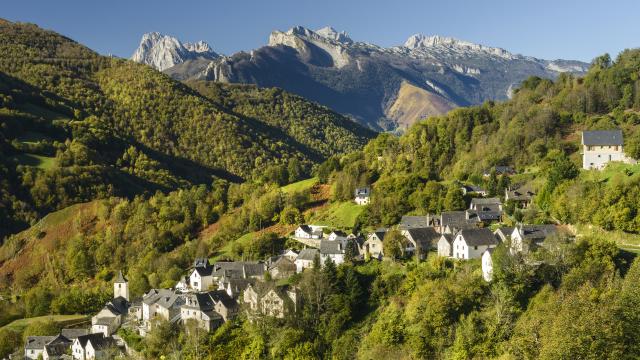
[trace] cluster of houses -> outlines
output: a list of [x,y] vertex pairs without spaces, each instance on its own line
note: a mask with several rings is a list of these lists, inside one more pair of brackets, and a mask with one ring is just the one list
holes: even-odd
[[[348,252],[359,258],[368,257],[380,259],[384,256],[384,239],[390,229],[380,228],[364,237],[337,231],[326,234],[323,226],[301,225],[294,231],[293,238],[307,246],[300,251],[288,250],[265,261],[218,262],[211,264],[207,258],[196,259],[187,277],[183,277],[172,289],[151,289],[139,299],[131,301],[127,279],[119,272],[114,281],[114,297],[91,320],[90,329],[63,329],[57,336],[31,336],[26,339],[24,353],[25,359],[107,359],[126,352],[126,345],[115,333],[123,325],[143,336],[152,328],[155,319],[194,325],[207,331],[212,331],[238,314],[240,308],[243,304],[250,315],[263,315],[282,318],[300,308],[300,297],[296,288],[291,286],[277,286],[264,280],[267,274],[271,279],[283,279],[312,267],[317,259],[323,263],[330,260],[337,264],[343,263]],[[493,276],[493,251],[500,243],[508,243],[511,254],[526,253],[537,247],[545,246],[545,241],[559,233],[557,225],[518,225],[514,227],[499,227],[492,232],[487,226],[503,221],[503,205],[499,198],[487,198],[488,192],[479,186],[460,184],[463,194],[478,195],[466,210],[443,212],[439,215],[403,216],[396,229],[406,239],[404,253],[424,258],[428,251],[435,250],[439,256],[463,260],[481,259],[484,280],[491,281]],[[618,130],[583,131],[583,169],[602,169],[610,161],[636,162],[624,155],[622,131]],[[536,193],[526,185],[505,190],[504,199],[516,203],[519,208],[528,208]],[[369,205],[371,196],[371,187],[356,188],[354,200],[357,205]],[[486,178],[494,172],[499,175],[511,175],[515,173],[510,166],[497,166],[483,174]]]
[[24,359],[39,359],[109,359],[121,354],[124,344],[121,340],[117,340],[111,337],[106,337],[100,333],[94,334],[90,333],[88,329],[62,329],[58,335],[52,336],[30,336],[26,339],[24,349]]
[[182,278],[172,289],[151,289],[140,298],[130,301],[128,280],[119,271],[114,280],[114,296],[91,320],[91,326],[87,329],[66,329],[56,336],[32,336],[27,338],[24,349],[24,356],[28,359],[109,359],[128,352],[125,343],[116,333],[119,328],[124,327],[144,336],[152,329],[155,319],[195,326],[206,331],[214,330],[237,315],[239,311],[241,303],[245,303],[249,311],[283,318],[291,311],[296,311],[298,302],[297,289],[286,286],[276,286],[269,282],[263,282],[266,272],[274,279],[286,278],[296,273],[297,269],[295,261],[299,254],[293,251],[287,251],[280,256],[272,257],[266,261],[218,262],[211,264],[208,259],[196,259],[188,276]]

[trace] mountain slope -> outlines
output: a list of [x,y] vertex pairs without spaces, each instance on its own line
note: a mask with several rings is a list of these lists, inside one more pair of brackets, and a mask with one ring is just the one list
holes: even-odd
[[[285,32],[275,31],[270,35],[268,45],[247,53],[243,52],[209,61],[189,60],[165,71],[176,79],[204,79],[220,82],[249,83],[264,87],[279,87],[320,103],[338,112],[351,116],[359,122],[377,130],[403,128],[425,116],[444,113],[454,107],[479,104],[487,100],[505,100],[519,83],[531,75],[552,79],[565,72],[583,74],[589,66],[583,62],[566,60],[544,60],[510,53],[503,49],[475,44],[451,38],[436,36],[412,35],[403,46],[384,48],[372,44],[354,41],[343,32],[338,32],[331,28],[314,31],[301,27],[295,27]],[[401,90],[404,83],[434,95],[423,96],[420,102],[410,100],[405,105]]]
[[[3,176],[0,185],[0,221],[12,224],[0,231],[1,237],[49,212],[74,203],[115,195],[127,196],[160,190],[164,191],[204,183],[209,184],[216,178],[238,181],[262,172],[265,168],[275,164],[286,165],[295,159],[307,173],[313,164],[332,155],[356,150],[373,136],[372,132],[331,111],[298,97],[288,102],[295,105],[282,109],[263,107],[247,116],[219,105],[228,102],[226,91],[207,97],[155,70],[133,62],[104,57],[69,39],[33,25],[2,22],[0,26],[0,130],[0,172]],[[233,90],[239,99],[246,90],[254,100],[263,96],[276,103],[291,97],[283,92],[256,91],[242,88]],[[303,139],[304,132],[291,132],[286,121],[274,122],[273,117],[282,117],[285,112],[287,119],[301,127],[316,129]]]

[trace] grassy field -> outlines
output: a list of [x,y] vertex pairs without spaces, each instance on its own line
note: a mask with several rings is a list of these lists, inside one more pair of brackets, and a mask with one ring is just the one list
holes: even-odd
[[318,178],[314,177],[315,178],[312,178],[296,182],[285,186],[281,188],[282,191],[286,193],[290,192],[294,192],[306,190],[311,188],[318,183]]
[[321,209],[310,217],[310,224],[328,226],[333,228],[350,229],[355,225],[355,221],[359,214],[363,211],[364,207],[357,205],[350,201],[345,202],[337,202],[329,204],[327,207]]
[[640,235],[638,234],[627,233],[619,230],[608,231],[592,225],[576,225],[575,227],[579,236],[593,237],[613,241],[622,249],[636,253],[640,253]]
[[48,316],[43,316],[16,320],[2,327],[2,329],[6,329],[21,333],[22,333],[27,326],[32,323],[40,321],[47,321],[52,320],[62,326],[66,326],[71,325],[85,321],[89,319],[88,316],[82,315],[46,315]]
[[21,164],[24,165],[40,168],[44,170],[52,168],[57,165],[54,157],[49,157],[33,154],[24,153],[16,156],[13,158]]
[[640,176],[640,164],[634,164],[636,165],[614,162],[609,164],[606,168],[600,171],[596,170],[582,171],[581,176],[584,180],[595,181],[608,181],[613,178],[616,177],[628,178]]

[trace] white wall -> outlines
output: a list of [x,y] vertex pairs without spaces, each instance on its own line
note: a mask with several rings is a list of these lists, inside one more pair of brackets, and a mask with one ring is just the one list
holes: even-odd
[[490,282],[492,280],[493,272],[493,265],[491,253],[489,251],[485,251],[482,256],[482,265],[483,277],[485,281]]
[[617,146],[618,151],[615,146],[583,146],[583,169],[601,169],[605,167],[608,162],[613,161],[629,162],[629,159],[624,154],[622,146]]
[[452,256],[451,248],[451,244],[443,237],[441,237],[438,242],[438,255],[444,257],[448,257]]

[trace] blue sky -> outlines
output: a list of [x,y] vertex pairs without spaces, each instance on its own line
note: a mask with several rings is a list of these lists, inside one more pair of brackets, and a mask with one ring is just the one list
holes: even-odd
[[640,12],[640,1],[626,0],[595,1],[549,0],[526,1],[514,0],[441,0],[437,1],[401,0],[384,1],[374,0],[315,0],[235,0],[185,1],[109,0],[105,1],[77,0],[5,0],[0,8],[0,17],[13,21],[32,22],[70,37],[101,53],[129,57],[136,48],[142,33],[156,31],[173,35],[184,41],[206,40],[217,52],[228,54],[241,50],[249,50],[266,44],[270,32],[275,29],[285,30],[295,25],[301,25],[314,29],[329,25],[339,30],[346,30],[354,40],[371,42],[383,46],[400,45],[413,33],[446,35],[487,45],[502,47],[513,52],[549,59],[561,58],[589,61],[597,55],[608,52],[614,56],[625,48],[640,47],[640,28],[637,24],[637,16]]

